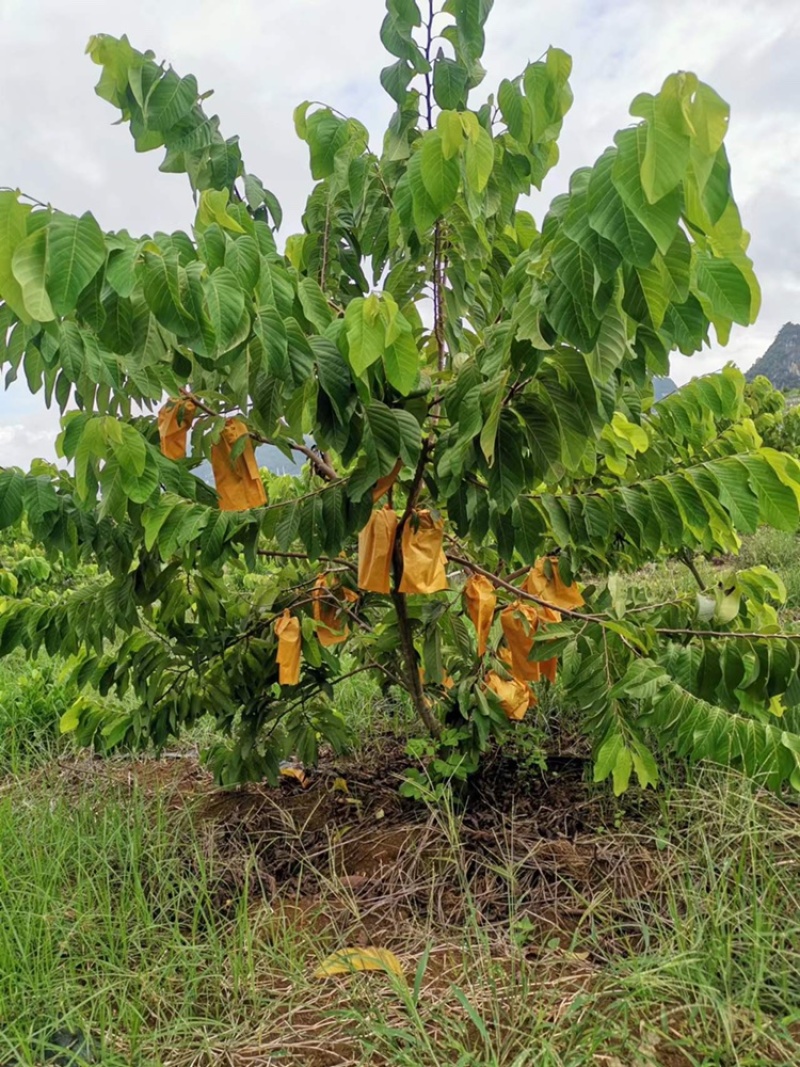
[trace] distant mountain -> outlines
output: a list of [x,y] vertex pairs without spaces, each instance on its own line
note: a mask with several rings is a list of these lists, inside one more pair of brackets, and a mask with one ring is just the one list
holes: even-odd
[[655,377],[653,380],[654,398],[657,401],[677,390],[678,388],[671,378],[667,377]]
[[800,324],[786,323],[780,330],[775,339],[765,353],[747,370],[745,377],[749,381],[760,375],[765,376],[775,388],[785,391],[800,388]]

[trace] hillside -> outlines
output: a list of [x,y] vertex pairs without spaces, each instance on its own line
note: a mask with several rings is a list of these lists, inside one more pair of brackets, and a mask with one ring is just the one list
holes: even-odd
[[746,372],[746,380],[751,381],[759,375],[766,376],[775,388],[785,391],[800,388],[800,325],[793,323],[786,323],[780,330],[775,339],[767,350]]

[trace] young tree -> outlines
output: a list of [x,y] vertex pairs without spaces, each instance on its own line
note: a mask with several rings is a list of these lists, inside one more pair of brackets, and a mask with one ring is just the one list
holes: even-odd
[[[103,71],[96,91],[122,114],[138,151],[165,150],[161,171],[187,174],[198,207],[192,233],[104,233],[90,214],[75,218],[9,191],[0,194],[0,349],[8,386],[19,373],[63,413],[59,447],[74,473],[44,467],[0,472],[0,525],[24,521],[50,554],[96,562],[99,577],[45,605],[24,596],[5,596],[0,611],[0,655],[19,647],[73,657],[78,684],[136,695],[135,711],[106,728],[106,741],[164,740],[208,711],[232,739],[212,754],[222,781],[271,776],[289,751],[313,760],[319,738],[342,743],[333,687],[360,669],[404,689],[435,744],[437,774],[463,776],[535,699],[537,680],[560,672],[562,699],[581,713],[595,748],[597,780],[656,782],[652,743],[742,767],[773,785],[800,781],[798,653],[795,638],[777,627],[781,584],[762,567],[739,573],[718,590],[652,605],[617,574],[663,556],[737,552],[739,537],[765,522],[793,530],[799,521],[800,467],[793,458],[763,447],[746,407],[743,376],[732,367],[691,384],[653,407],[651,377],[667,372],[671,350],[690,355],[755,318],[760,297],[734,197],[725,145],[729,108],[710,87],[683,71],[632,102],[632,122],[594,164],[577,170],[539,224],[518,202],[558,163],[558,136],[571,103],[570,58],[556,47],[482,98],[484,28],[493,0],[444,0],[439,11],[411,0],[389,0],[380,38],[393,58],[380,81],[397,105],[379,149],[361,123],[323,105],[304,103],[294,112],[298,135],[308,144],[313,184],[299,233],[276,245],[281,210],[273,194],[244,165],[236,137],[225,139],[193,76],[181,76],[121,39],[94,36],[87,51]],[[308,462],[299,482],[269,479],[269,501],[253,465],[252,442],[267,442]],[[63,725],[92,733],[104,727],[102,703],[83,698]],[[219,495],[192,472],[210,455]]]

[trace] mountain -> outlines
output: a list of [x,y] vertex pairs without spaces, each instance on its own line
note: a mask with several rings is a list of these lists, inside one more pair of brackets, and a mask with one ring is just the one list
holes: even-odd
[[673,392],[678,388],[671,378],[667,377],[656,377],[653,379],[654,399],[657,401],[663,398]]
[[767,350],[746,372],[745,377],[749,381],[760,375],[765,376],[775,388],[784,391],[800,388],[800,325],[793,323],[786,323],[780,330],[775,339]]

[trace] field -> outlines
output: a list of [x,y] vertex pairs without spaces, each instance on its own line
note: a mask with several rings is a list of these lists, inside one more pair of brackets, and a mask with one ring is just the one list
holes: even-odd
[[[800,1063],[800,808],[791,798],[768,795],[729,771],[668,767],[660,790],[614,798],[606,786],[591,786],[587,751],[574,741],[567,709],[547,708],[483,769],[459,803],[406,800],[397,795],[397,777],[405,766],[405,713],[354,679],[341,704],[363,740],[345,760],[325,758],[304,784],[287,776],[276,789],[258,786],[217,791],[197,758],[197,736],[161,758],[100,758],[70,748],[54,727],[67,702],[57,664],[11,659],[0,667],[0,1064],[266,1065],[540,1067],[729,1067]],[[788,613],[800,611],[800,553],[793,537],[764,532],[746,546],[749,562],[766,562],[781,572],[789,590]],[[394,951],[404,977],[380,971],[319,978],[313,972],[333,950],[370,945]],[[684,567],[662,567],[648,575],[655,591],[692,581]]]

